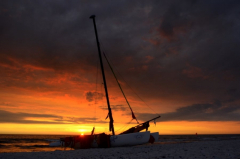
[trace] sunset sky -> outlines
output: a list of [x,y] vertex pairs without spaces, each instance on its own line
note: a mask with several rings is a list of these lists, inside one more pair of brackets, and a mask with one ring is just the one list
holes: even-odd
[[[240,18],[240,0],[216,0],[212,1],[190,0],[130,0],[115,1],[109,0],[100,1],[94,0],[1,0],[0,6],[0,134],[71,134],[90,133],[94,125],[97,133],[108,132],[107,106],[103,87],[93,23],[89,17],[95,13],[101,48],[108,58],[138,120],[142,122],[161,115],[156,124],[150,123],[149,131],[157,131],[161,134],[235,134],[240,133]],[[109,92],[110,102],[113,112],[115,130],[117,134],[137,124],[135,120],[131,121],[131,113],[109,68],[105,59],[103,59]]]

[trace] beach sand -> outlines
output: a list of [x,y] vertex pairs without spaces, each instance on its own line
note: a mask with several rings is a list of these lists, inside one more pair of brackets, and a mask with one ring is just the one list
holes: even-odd
[[31,152],[9,153],[0,153],[0,159],[11,159],[15,158],[32,159],[51,159],[56,158],[63,159],[67,158],[71,159],[75,158],[84,159],[92,158],[93,159],[129,159],[127,158],[134,159],[156,158],[177,159],[203,159],[207,158],[216,159],[240,159],[240,140],[223,140],[219,141],[201,141],[188,143],[166,144],[152,144],[129,147],[108,148],[106,149],[102,148],[73,150],[63,151],[57,150],[59,151],[45,152]]

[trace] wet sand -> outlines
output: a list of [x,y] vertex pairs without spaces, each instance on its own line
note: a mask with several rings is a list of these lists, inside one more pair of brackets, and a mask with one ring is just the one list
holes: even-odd
[[50,159],[57,158],[62,159],[69,158],[74,159],[72,158],[83,159],[115,159],[140,159],[151,158],[184,159],[203,159],[207,158],[214,159],[240,159],[240,140],[222,140],[220,141],[200,141],[188,143],[166,144],[157,144],[142,145],[130,147],[107,148],[107,149],[102,148],[73,150],[63,151],[58,150],[49,152],[32,152],[4,153],[0,153],[0,159],[11,159],[15,158],[34,159]]

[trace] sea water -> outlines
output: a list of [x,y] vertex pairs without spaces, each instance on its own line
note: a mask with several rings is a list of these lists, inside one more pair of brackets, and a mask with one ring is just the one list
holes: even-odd
[[[69,150],[72,148],[65,148],[60,146],[58,147],[49,147],[49,143],[57,141],[61,138],[69,136],[70,135],[8,135],[0,134],[0,153],[19,152],[25,152],[44,151],[48,151],[65,150]],[[234,135],[230,134],[232,135],[161,135],[159,136],[159,140],[154,143],[155,144],[173,144],[187,142],[195,142],[219,140],[235,140],[240,139],[240,135],[238,134]]]
[[[58,147],[49,147],[49,145],[51,142],[55,142],[59,140],[61,138],[69,136],[70,135],[25,135],[11,134],[13,135],[0,134],[0,153],[7,152],[26,152],[43,151],[47,151],[64,150],[64,148],[60,146]],[[71,148],[66,148],[66,150],[69,150]]]

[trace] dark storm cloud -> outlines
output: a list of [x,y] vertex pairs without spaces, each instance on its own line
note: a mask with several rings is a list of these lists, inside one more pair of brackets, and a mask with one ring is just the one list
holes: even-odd
[[[20,113],[15,113],[3,110],[0,110],[0,123],[10,123],[29,124],[64,124],[89,123],[104,123],[107,121],[101,121],[96,118],[81,118],[69,117],[65,117],[49,114],[38,114],[28,113],[24,113],[18,112]],[[29,119],[27,118],[37,118],[37,120]],[[51,121],[46,121],[46,119],[49,120],[53,120]],[[41,119],[42,117],[42,120],[38,120]]]
[[[240,2],[236,0],[226,1],[222,0],[210,1],[190,0],[176,1],[178,0],[164,1],[153,0],[147,1],[85,1],[67,0],[39,1],[27,1],[23,0],[13,1],[0,1],[0,16],[1,20],[0,29],[0,85],[8,88],[12,86],[26,88],[38,88],[51,89],[52,87],[42,82],[35,83],[35,79],[47,78],[58,75],[62,76],[67,71],[71,77],[74,73],[73,80],[82,81],[76,77],[85,77],[90,80],[91,69],[96,67],[97,59],[97,50],[93,26],[89,16],[93,14],[97,15],[96,21],[102,50],[107,54],[112,64],[125,79],[144,99],[174,100],[180,103],[187,101],[194,101],[191,103],[209,103],[219,98],[223,102],[234,102],[237,108],[240,104],[239,98],[240,94],[240,65],[239,61],[240,39],[240,11]],[[29,71],[29,67],[42,71],[34,72]],[[91,101],[93,96],[91,93],[86,100]],[[85,70],[84,75],[78,72],[80,69]],[[34,80],[25,80],[25,78]]]
[[78,118],[68,117],[66,121],[73,123],[79,124],[83,123],[81,124],[92,123],[108,123],[108,121],[100,120],[99,120],[96,118]]
[[[111,105],[111,109],[115,111],[124,111],[128,110],[126,106],[122,105]],[[100,109],[107,110],[108,110],[107,106],[100,106]]]
[[95,92],[88,91],[90,92],[87,92],[85,93],[86,99],[88,102],[92,102],[93,101],[97,102],[99,100],[103,100],[101,99],[105,96],[101,93]]
[[78,45],[81,45],[84,37],[84,31],[80,30],[84,23],[81,23],[81,13],[77,12],[79,5],[77,4],[75,8],[71,2],[67,3],[64,1],[52,1],[47,3],[42,1],[16,1],[18,2],[5,1],[1,7],[6,11],[0,15],[6,20],[2,23],[4,29],[3,29],[1,37],[1,46],[5,45],[1,50],[4,54],[13,56],[23,63],[28,63],[47,68],[53,68],[58,70],[74,68],[74,64],[69,66],[67,62],[72,62],[73,56],[76,52],[76,47],[71,47],[76,45],[78,40]]
[[[132,78],[131,82],[139,85],[138,89],[142,92],[149,92],[143,95],[154,98],[158,97],[164,99],[174,99],[180,100],[179,98],[186,100],[193,98],[205,99],[208,102],[220,97],[224,100],[229,100],[226,98],[233,98],[229,93],[226,97],[228,90],[240,90],[239,80],[240,76],[239,72],[240,68],[239,62],[240,56],[239,52],[240,48],[238,44],[240,41],[239,37],[240,33],[238,28],[240,24],[239,17],[238,19],[240,4],[238,1],[213,1],[209,2],[205,1],[165,1],[163,10],[159,9],[160,2],[152,8],[151,16],[160,19],[155,19],[154,24],[156,29],[151,32],[152,36],[149,41],[154,46],[149,54],[154,58],[151,63],[145,65],[146,70],[138,74],[138,78]],[[143,87],[141,83],[147,83],[147,87]],[[140,78],[143,72],[145,76]],[[142,63],[139,63],[135,66],[138,66]],[[215,91],[220,89],[222,91]]]
[[[184,107],[178,108],[175,112],[165,113],[161,114],[161,119],[157,120],[160,121],[240,121],[240,117],[238,112],[240,109],[239,105],[225,104],[223,105],[220,101],[216,101],[215,103],[200,104],[196,104]],[[138,118],[141,120],[145,121],[150,119],[154,117],[154,114],[146,114],[142,113],[144,114],[138,114]]]
[[10,102],[0,102],[0,107],[16,107],[16,105],[15,105]]
[[60,116],[45,114],[38,114],[22,113],[14,113],[2,110],[0,110],[0,123],[20,123],[29,124],[33,123],[44,124],[48,123],[49,124],[60,124],[64,123],[62,121],[60,122],[52,122],[46,121],[42,120],[44,121],[38,121],[24,119],[27,118],[31,117],[40,118],[53,118],[57,120],[60,120],[61,118]]

